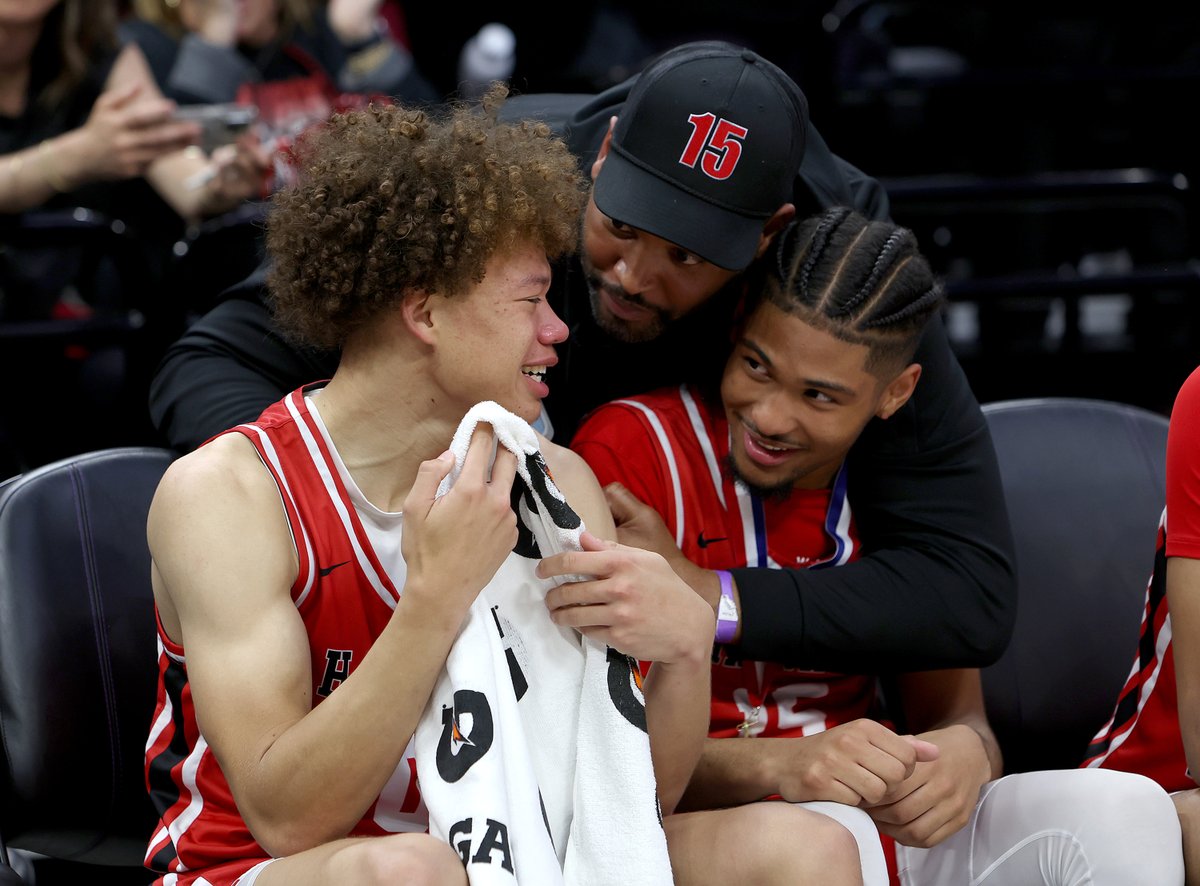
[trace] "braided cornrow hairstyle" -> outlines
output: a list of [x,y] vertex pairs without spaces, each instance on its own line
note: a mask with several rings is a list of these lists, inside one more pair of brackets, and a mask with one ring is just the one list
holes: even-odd
[[776,239],[773,256],[766,261],[761,294],[774,305],[845,341],[870,347],[867,369],[878,374],[900,368],[910,362],[925,323],[940,309],[944,295],[911,231],[887,221],[873,221],[846,207],[833,207],[815,216],[790,224]]

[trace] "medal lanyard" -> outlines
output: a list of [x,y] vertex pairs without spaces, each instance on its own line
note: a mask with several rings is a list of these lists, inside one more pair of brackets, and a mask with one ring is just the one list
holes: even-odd
[[[836,474],[823,526],[826,535],[832,543],[833,550],[829,556],[811,564],[807,568],[816,569],[842,565],[848,561],[854,549],[854,542],[849,533],[850,509],[847,494],[847,465],[844,461]],[[770,563],[767,546],[767,535],[764,506],[761,498],[747,489],[741,482],[735,484],[743,517],[749,512],[752,529],[753,562],[747,562],[746,566],[753,567],[779,566]],[[747,560],[751,558],[751,544],[746,544]]]

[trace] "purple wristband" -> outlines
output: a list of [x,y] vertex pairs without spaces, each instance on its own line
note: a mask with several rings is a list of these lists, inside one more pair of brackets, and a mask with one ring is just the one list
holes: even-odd
[[732,574],[727,570],[716,570],[721,586],[721,594],[717,610],[717,620],[715,634],[715,641],[723,645],[731,642],[736,632],[739,621],[738,611],[733,598]]

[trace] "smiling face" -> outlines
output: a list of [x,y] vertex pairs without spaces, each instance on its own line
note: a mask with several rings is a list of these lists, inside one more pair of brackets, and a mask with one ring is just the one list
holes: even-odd
[[527,244],[494,256],[487,262],[484,279],[467,292],[446,296],[431,296],[429,302],[437,335],[436,344],[439,384],[445,392],[450,410],[460,416],[478,401],[492,400],[530,422],[537,418],[549,389],[544,379],[547,369],[558,361],[554,346],[567,338],[567,327],[550,307],[545,298],[552,274],[544,250]]
[[866,345],[846,343],[765,301],[752,312],[726,366],[721,385],[721,395],[730,431],[730,459],[736,476],[758,494],[782,494],[794,488],[822,488],[830,486],[849,449],[872,417],[888,418],[911,396],[921,369],[914,363],[884,380],[865,369],[869,350]]

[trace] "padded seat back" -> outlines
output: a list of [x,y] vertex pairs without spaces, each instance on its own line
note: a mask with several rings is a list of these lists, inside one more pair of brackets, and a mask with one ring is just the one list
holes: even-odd
[[5,845],[56,857],[100,864],[139,865],[155,818],[144,784],[143,754],[153,712],[156,681],[156,638],[145,527],[151,497],[175,452],[155,448],[124,448],[92,452],[48,465],[0,485],[0,732],[4,750],[0,773],[0,835]]
[[1081,761],[1086,745],[1111,714],[1136,649],[1145,588],[1153,566],[1156,528],[1164,505],[1167,418],[1147,410],[1111,402],[1064,398],[1003,401],[983,406],[994,442],[1016,545],[1019,605],[1014,635],[1001,660],[981,673],[988,713],[1005,755],[1006,772],[1073,766]]

